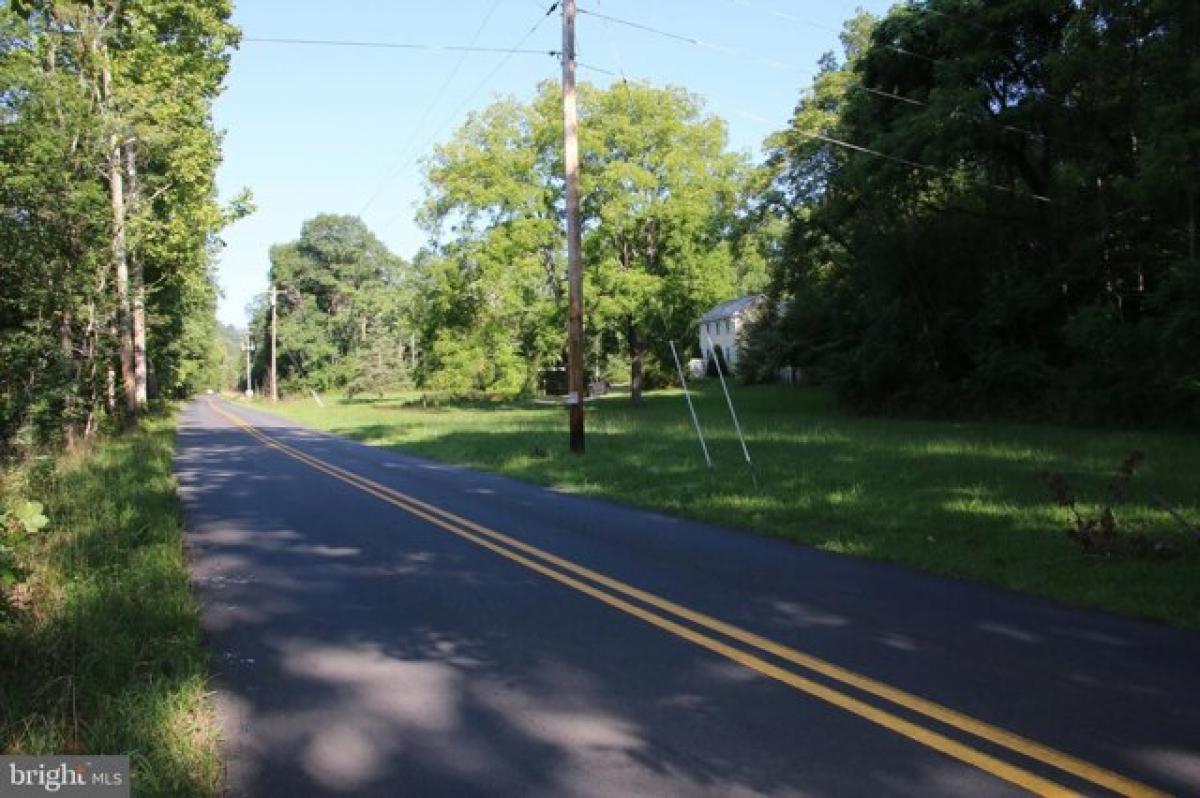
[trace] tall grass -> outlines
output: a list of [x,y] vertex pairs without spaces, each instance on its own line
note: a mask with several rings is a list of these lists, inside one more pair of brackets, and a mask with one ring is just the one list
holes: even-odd
[[127,754],[131,756],[133,794],[149,796],[215,795],[219,792],[220,771],[215,720],[207,692],[208,661],[200,636],[198,607],[189,590],[183,546],[181,516],[171,471],[175,419],[164,415],[146,421],[138,430],[28,471],[22,491],[43,502],[50,524],[32,537],[20,555],[27,579],[16,594],[18,608],[0,620],[0,748],[9,753],[50,753]]

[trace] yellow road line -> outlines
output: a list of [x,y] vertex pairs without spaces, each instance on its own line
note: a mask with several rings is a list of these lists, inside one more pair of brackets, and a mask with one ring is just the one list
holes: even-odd
[[1126,796],[1164,796],[1153,788],[956,711],[856,673],[677,604],[591,570],[325,461],[277,440],[210,402],[212,409],[269,446],[436,525],[595,598],[737,662],[1021,786],[1043,794],[1070,794],[1065,788],[798,675],[673,622],[511,551],[516,549],[674,615],[891,702]]

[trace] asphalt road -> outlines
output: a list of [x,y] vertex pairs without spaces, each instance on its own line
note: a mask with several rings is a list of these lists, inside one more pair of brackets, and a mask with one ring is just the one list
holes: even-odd
[[175,466],[187,517],[189,555],[217,668],[216,684],[232,794],[264,796],[1004,795],[1015,794],[1200,794],[1200,636],[952,581],[563,493],[339,439],[225,402],[205,399],[188,406],[180,426]]

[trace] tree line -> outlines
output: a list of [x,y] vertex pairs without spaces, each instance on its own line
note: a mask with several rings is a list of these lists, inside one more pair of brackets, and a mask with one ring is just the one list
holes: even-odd
[[246,209],[245,196],[223,210],[216,202],[214,183],[220,142],[211,120],[211,105],[221,86],[239,33],[230,23],[230,0],[14,0],[0,7],[0,275],[0,448],[22,436],[70,445],[107,424],[132,422],[157,397],[181,396],[213,380],[222,355],[216,327],[212,258],[221,226]]
[[[630,386],[633,397],[672,378],[671,340],[694,347],[696,317],[721,300],[762,289],[773,298],[743,344],[742,379],[767,380],[785,365],[834,388],[847,406],[869,412],[1014,415],[1095,421],[1196,420],[1200,385],[1200,273],[1196,249],[1197,186],[1200,176],[1200,5],[1182,0],[996,0],[926,0],[897,6],[881,19],[862,14],[846,22],[841,53],[825,55],[785,129],[769,137],[762,162],[730,149],[724,123],[686,90],[627,81],[579,88],[588,373]],[[8,443],[19,430],[72,442],[110,420],[134,419],[154,396],[176,396],[228,381],[228,334],[215,326],[212,259],[219,229],[247,205],[217,206],[212,185],[220,147],[209,116],[237,38],[225,0],[107,2],[13,2],[0,9],[0,260],[6,289],[0,300],[0,437]],[[560,90],[548,81],[528,100],[502,99],[475,113],[424,162],[425,197],[417,216],[429,242],[410,262],[393,254],[355,217],[324,215],[307,221],[298,240],[272,248],[270,280],[277,287],[281,386],[364,392],[406,383],[457,393],[534,392],[549,382],[563,362],[565,306]],[[255,384],[266,384],[268,306],[261,300],[253,310]]]
[[770,140],[764,208],[789,221],[781,257],[773,264],[772,293],[787,300],[759,325],[745,363],[749,378],[763,378],[788,363],[834,385],[843,401],[859,410],[962,415],[982,413],[1086,421],[1195,421],[1200,419],[1200,268],[1197,258],[1197,190],[1200,185],[1200,5],[1190,0],[996,0],[929,0],[899,6],[878,22],[861,18],[847,28],[842,57],[826,57],[812,86],[798,104],[789,126]]
[[[587,353],[589,373],[630,384],[632,394],[672,379],[671,339],[694,351],[695,319],[714,303],[764,289],[773,299],[743,344],[742,379],[769,380],[784,366],[798,367],[808,380],[832,385],[845,405],[861,411],[959,415],[989,414],[1087,421],[1200,419],[1200,268],[1197,261],[1197,189],[1200,173],[1200,5],[1186,0],[996,0],[927,0],[898,5],[880,19],[861,12],[844,26],[841,54],[828,53],[794,109],[789,126],[768,138],[762,163],[729,149],[723,122],[687,91],[624,81],[580,88]],[[329,387],[380,388],[394,378],[452,392],[531,392],[564,360],[565,317],[560,93],[548,82],[529,101],[501,100],[472,115],[425,164],[426,198],[417,216],[430,241],[410,264],[393,258],[357,219],[329,216],[310,221],[299,241],[272,251],[272,279],[295,288],[294,301],[280,305],[288,355],[279,365],[284,378]],[[352,241],[356,256],[333,250]]]
[[[566,305],[561,91],[547,81],[527,103],[505,98],[473,114],[425,163],[426,196],[417,216],[430,241],[409,264],[390,254],[358,218],[327,215],[307,221],[298,241],[272,248],[270,280],[281,288],[278,310],[280,382],[371,391],[401,380],[456,394],[535,392],[543,387],[564,360]],[[756,172],[745,155],[729,151],[725,122],[705,112],[700,99],[684,90],[621,82],[605,89],[583,84],[579,89],[583,245],[585,261],[585,324],[589,375],[629,383],[636,401],[644,388],[667,382],[674,371],[668,341],[688,339],[691,322],[714,303],[767,285],[769,239],[744,202]],[[267,340],[268,310],[261,300],[253,309],[257,340]],[[267,379],[267,356],[260,346],[255,380]]]

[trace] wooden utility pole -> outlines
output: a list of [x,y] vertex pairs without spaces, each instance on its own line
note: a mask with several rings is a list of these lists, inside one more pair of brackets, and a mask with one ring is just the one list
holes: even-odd
[[584,413],[585,375],[582,318],[582,278],[578,139],[575,76],[575,28],[576,0],[564,0],[562,7],[563,17],[563,44],[562,48],[565,182],[567,229],[568,277],[568,311],[567,315],[568,337],[568,402],[571,451],[582,453],[585,448],[585,426]]
[[271,402],[278,402],[276,350],[277,326],[277,286],[271,285],[270,292],[271,330],[270,351],[270,370]]

